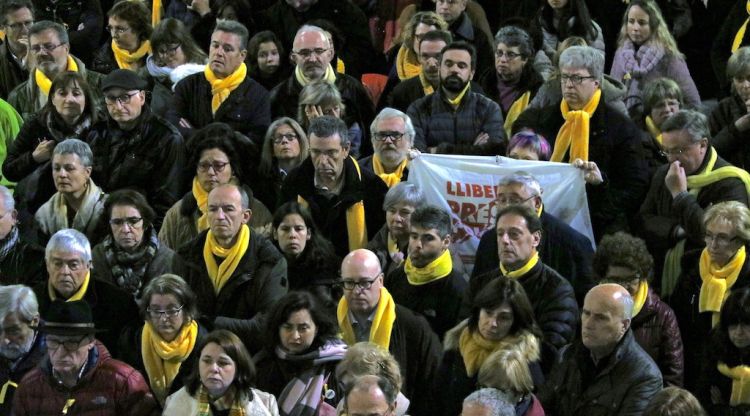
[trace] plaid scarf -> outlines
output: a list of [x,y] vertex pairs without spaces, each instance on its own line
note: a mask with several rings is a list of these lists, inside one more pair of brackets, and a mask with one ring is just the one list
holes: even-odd
[[105,260],[111,271],[114,280],[119,287],[136,296],[138,295],[144,279],[147,269],[159,248],[159,244],[156,233],[151,226],[146,233],[140,245],[132,252],[128,252],[122,249],[115,244],[111,234],[107,236],[103,242],[104,248]]

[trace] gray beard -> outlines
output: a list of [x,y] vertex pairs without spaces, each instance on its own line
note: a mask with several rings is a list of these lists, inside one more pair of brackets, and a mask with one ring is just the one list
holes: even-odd
[[22,357],[30,351],[33,345],[34,340],[36,336],[31,336],[23,345],[19,346],[15,344],[11,344],[5,345],[0,346],[0,356],[1,356],[9,360],[14,361]]

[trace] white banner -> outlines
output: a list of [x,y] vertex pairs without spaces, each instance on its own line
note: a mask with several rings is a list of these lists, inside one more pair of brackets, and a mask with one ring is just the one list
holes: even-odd
[[454,226],[453,243],[451,250],[458,253],[470,271],[473,267],[476,250],[482,234],[494,225],[494,218],[497,212],[495,204],[495,187],[502,177],[518,171],[530,173],[540,182],[543,190],[544,209],[567,223],[594,242],[582,171],[564,163],[523,161],[500,157],[431,155],[423,154],[410,163],[408,182],[419,184],[426,196],[429,204],[445,208],[451,214]]

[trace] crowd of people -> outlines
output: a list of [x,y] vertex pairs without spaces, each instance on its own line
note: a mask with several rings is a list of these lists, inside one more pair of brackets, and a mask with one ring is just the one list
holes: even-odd
[[[750,415],[750,219],[750,73],[750,0],[629,0],[0,0],[0,415],[395,416]],[[593,240],[552,214],[539,180],[524,170],[505,175],[497,183],[491,223],[470,259],[454,250],[455,214],[429,203],[420,183],[408,177],[412,161],[426,154],[486,156],[571,164],[585,181],[585,195],[567,195],[587,201]]]

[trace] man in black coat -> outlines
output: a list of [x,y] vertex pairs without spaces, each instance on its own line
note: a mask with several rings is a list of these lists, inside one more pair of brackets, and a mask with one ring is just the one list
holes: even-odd
[[281,189],[280,202],[297,201],[307,205],[322,235],[329,239],[333,244],[337,254],[342,257],[355,249],[365,247],[370,236],[374,235],[385,224],[385,216],[382,208],[385,195],[388,189],[384,181],[370,170],[362,168],[349,154],[350,143],[347,137],[347,127],[340,119],[330,116],[322,116],[312,120],[309,129],[310,155],[300,166],[289,173]]
[[[636,213],[648,186],[648,171],[641,145],[643,132],[626,116],[609,106],[602,97],[591,113],[588,122],[588,137],[576,137],[567,143],[565,139],[578,132],[571,114],[567,117],[570,121],[567,125],[559,103],[539,109],[531,108],[523,112],[513,124],[513,133],[528,128],[545,137],[554,149],[552,161],[570,162],[584,171],[584,178],[587,183],[586,189],[593,230],[597,241],[605,234],[627,230],[629,221]],[[563,99],[570,112],[581,111],[601,95],[602,74],[604,66],[604,56],[599,50],[585,46],[576,46],[567,49],[561,54],[559,66],[561,72]],[[562,126],[569,134],[557,138]],[[588,142],[588,148],[576,144]],[[571,157],[574,150],[579,152]]]
[[[523,172],[518,172],[501,178],[496,188],[496,206],[498,210],[511,205],[520,205],[528,207],[538,214],[543,231],[539,245],[537,249],[541,262],[553,269],[570,282],[575,291],[578,302],[582,302],[585,295],[594,284],[593,272],[591,263],[594,252],[591,241],[585,236],[544,209],[541,186],[534,176]],[[477,248],[472,277],[496,270],[499,263],[498,241],[495,227],[483,234]]]
[[12,193],[5,187],[0,185],[0,234],[0,285],[23,284],[32,286],[44,280],[46,276],[43,268],[44,252],[43,248],[27,243],[20,234],[18,224],[18,213],[15,208],[15,203]]
[[581,338],[563,350],[559,361],[540,391],[539,396],[546,413],[551,416],[577,415],[598,416],[621,416],[642,414],[652,397],[662,389],[662,378],[658,367],[648,354],[637,343],[630,328],[634,301],[626,289],[616,284],[604,284],[595,287],[587,294],[583,305]]
[[[194,131],[214,122],[224,122],[235,130],[249,137],[260,150],[267,127],[271,121],[269,94],[261,85],[250,77],[244,62],[247,52],[248,30],[239,22],[224,20],[218,23],[212,34],[207,70],[211,72],[213,79],[209,80],[203,71],[189,76],[178,83],[175,88],[174,103],[166,117],[176,126],[186,138],[191,137]],[[232,83],[213,94],[213,86],[226,82],[227,77],[233,79]]]
[[18,85],[27,80],[29,76],[27,65],[27,58],[29,29],[34,20],[33,6],[30,0],[4,1],[0,7],[0,19],[6,35],[4,41],[0,46],[0,97],[6,99],[11,91]]
[[543,333],[543,341],[548,346],[547,351],[558,350],[573,340],[578,320],[578,307],[571,284],[551,268],[540,261],[537,249],[541,240],[542,226],[540,219],[530,208],[519,205],[511,205],[500,210],[496,218],[496,232],[499,244],[499,269],[474,277],[470,280],[468,295],[465,299],[464,311],[468,311],[475,296],[486,284],[501,275],[516,279],[521,283],[532,305],[536,320]]
[[464,41],[473,45],[476,50],[475,68],[482,70],[493,67],[493,50],[488,38],[482,30],[473,23],[466,11],[467,4],[470,0],[456,0],[452,1],[445,1],[435,2],[435,12],[442,17],[449,25],[448,30],[452,33],[454,41]]
[[418,416],[434,415],[432,382],[437,374],[441,356],[440,342],[425,319],[403,306],[397,304],[383,284],[383,275],[379,260],[373,252],[365,249],[360,249],[352,252],[344,258],[341,268],[341,275],[344,288],[344,295],[339,303],[337,317],[346,344],[352,345],[357,342],[373,342],[388,350],[399,364],[403,381],[402,392],[410,400],[409,413]]
[[[295,71],[290,77],[272,89],[270,98],[271,106],[271,112],[274,118],[286,116],[296,119],[298,115],[299,94],[306,85],[313,82],[323,80],[334,84],[341,95],[345,108],[345,120],[348,125],[357,122],[364,133],[360,150],[360,156],[364,157],[373,153],[368,128],[374,117],[374,107],[369,95],[358,79],[348,75],[337,72],[332,64],[334,53],[333,46],[326,32],[317,26],[305,25],[297,31],[291,51],[291,58],[295,65]],[[362,58],[367,60],[372,58]]]

